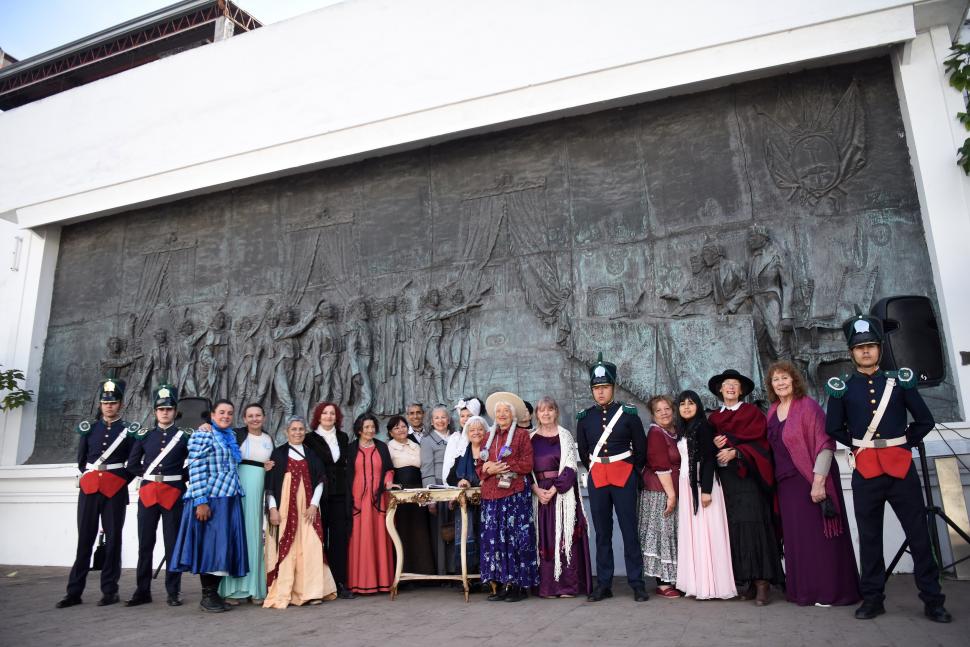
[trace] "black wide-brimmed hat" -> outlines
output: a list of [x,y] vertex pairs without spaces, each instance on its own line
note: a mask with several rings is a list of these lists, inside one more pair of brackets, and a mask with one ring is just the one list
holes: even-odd
[[753,381],[736,370],[732,369],[727,369],[720,374],[716,375],[709,379],[708,384],[709,390],[720,400],[724,400],[720,392],[720,388],[723,382],[727,379],[733,379],[738,380],[741,384],[742,393],[739,399],[743,399],[753,391],[755,386]]

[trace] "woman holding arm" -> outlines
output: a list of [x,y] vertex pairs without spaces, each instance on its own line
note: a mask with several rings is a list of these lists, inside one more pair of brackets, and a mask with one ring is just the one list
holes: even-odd
[[754,597],[758,606],[769,604],[770,584],[781,584],[784,578],[780,563],[779,543],[774,530],[773,507],[775,480],[770,446],[767,439],[767,420],[759,408],[742,400],[755,389],[752,381],[735,370],[729,369],[709,380],[709,388],[723,403],[720,410],[711,414],[710,421],[715,429],[715,444],[717,448],[718,476],[724,489],[734,575],[743,599]]
[[836,443],[825,433],[825,415],[820,406],[807,395],[804,377],[789,361],[779,361],[769,367],[766,378],[766,390],[772,403],[768,413],[768,438],[774,454],[778,496],[784,538],[787,600],[800,605],[849,605],[860,601],[859,577],[850,535],[837,464],[832,458]]
[[211,425],[209,430],[200,429],[191,435],[188,448],[189,482],[184,498],[186,502],[173,554],[174,565],[172,570],[193,572],[200,575],[202,586],[201,608],[205,611],[217,613],[231,609],[217,593],[221,578],[225,576],[244,577],[249,570],[245,530],[241,501],[242,495],[237,468],[241,458],[232,426],[234,407],[230,400],[217,400],[211,414]]
[[319,510],[324,487],[324,468],[322,462],[303,445],[307,432],[305,419],[293,415],[286,422],[287,443],[275,449],[272,454],[273,466],[270,472],[268,504],[270,525],[276,528],[275,537],[270,538],[267,580],[270,588],[262,607],[284,609],[291,605],[316,604],[336,598],[337,588],[329,568],[324,559],[323,544],[324,532]]

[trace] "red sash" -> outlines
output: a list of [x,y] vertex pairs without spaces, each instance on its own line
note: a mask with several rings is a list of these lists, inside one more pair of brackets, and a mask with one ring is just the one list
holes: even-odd
[[855,468],[866,480],[886,474],[899,479],[905,478],[912,463],[912,455],[911,450],[901,446],[884,448],[865,448],[865,452],[856,450],[855,457]]
[[166,510],[171,510],[182,494],[181,489],[167,483],[161,482],[144,482],[139,491],[139,499],[145,507],[151,507],[156,504],[160,505]]
[[605,464],[597,462],[592,463],[590,471],[594,486],[598,488],[610,485],[618,487],[624,487],[633,469],[633,465],[625,461],[618,461]]
[[82,491],[86,494],[91,495],[95,493],[100,492],[108,498],[112,497],[126,485],[126,479],[107,471],[89,471],[81,476],[79,484]]

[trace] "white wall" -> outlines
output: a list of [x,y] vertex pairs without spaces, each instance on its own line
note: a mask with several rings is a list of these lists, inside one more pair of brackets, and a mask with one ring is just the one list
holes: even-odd
[[0,158],[0,214],[13,212],[24,227],[63,221],[339,159],[648,93],[664,96],[705,81],[719,80],[906,40],[915,34],[912,3],[895,0],[817,0],[811,3],[741,0],[725,4],[691,0],[676,3],[623,0],[495,0],[488,2],[441,0],[356,0],[170,57],[0,114],[0,139],[13,154]]
[[[3,370],[18,368],[25,373],[27,389],[33,391],[35,399],[39,389],[41,363],[49,316],[54,274],[59,241],[60,229],[57,225],[42,227],[35,230],[22,229],[7,221],[0,219],[0,245],[2,264],[0,268],[0,364]],[[0,414],[0,465],[14,465],[24,462],[33,450],[37,403],[33,402],[20,409]]]

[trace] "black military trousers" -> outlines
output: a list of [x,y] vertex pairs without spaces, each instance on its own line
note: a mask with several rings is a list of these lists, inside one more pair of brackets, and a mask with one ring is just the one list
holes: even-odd
[[595,487],[590,477],[588,484],[590,507],[596,538],[596,574],[599,587],[611,587],[614,573],[613,538],[613,515],[615,510],[623,539],[625,564],[628,581],[631,587],[644,587],[642,558],[637,523],[637,507],[638,499],[637,476],[634,470],[623,487],[607,486],[600,488]]
[[325,552],[330,569],[336,583],[345,588],[347,584],[347,567],[351,525],[351,521],[348,517],[347,501],[345,496],[336,496],[332,497],[325,497],[323,503],[322,516],[326,531]]
[[183,501],[180,497],[170,511],[158,504],[147,508],[139,499],[137,516],[139,545],[136,572],[136,596],[150,596],[153,565],[153,553],[156,542],[158,525],[161,520],[166,563],[165,588],[168,596],[174,596],[180,593],[181,572],[171,570],[171,560],[179,529],[183,508]]
[[92,494],[79,493],[77,513],[78,539],[75,561],[69,575],[67,595],[71,597],[80,597],[84,591],[87,575],[90,569],[93,551],[99,528],[99,520],[105,534],[105,557],[101,575],[101,590],[103,595],[114,595],[118,593],[118,586],[121,570],[121,552],[122,534],[128,502],[126,487],[110,498],[99,492]]
[[943,605],[945,597],[941,591],[938,568],[932,553],[921,486],[915,467],[911,465],[905,479],[899,479],[885,475],[866,480],[855,470],[852,476],[852,484],[855,515],[859,535],[861,592],[864,600],[884,601],[885,570],[883,535],[884,504],[889,503],[900,522],[908,542],[914,565],[914,575],[920,598],[929,606]]

